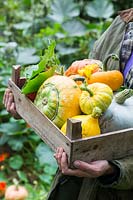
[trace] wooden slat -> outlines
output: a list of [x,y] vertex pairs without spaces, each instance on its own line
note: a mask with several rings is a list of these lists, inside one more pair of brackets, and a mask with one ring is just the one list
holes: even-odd
[[19,85],[20,76],[20,72],[21,66],[20,65],[14,65],[12,68],[12,80],[18,87]]
[[82,134],[80,133],[82,133],[81,122],[82,121],[78,120],[70,118],[71,119],[67,119],[67,125],[66,134],[71,140],[76,139],[82,138]]
[[19,114],[33,129],[42,139],[46,144],[47,144],[55,151],[57,147],[62,146],[63,146],[69,157],[70,153],[71,145],[71,143],[68,138],[64,136],[56,126],[45,116],[38,110],[35,106],[25,95],[21,94],[21,90],[17,87],[13,81],[9,80],[9,86],[12,91],[14,95],[16,107],[16,109]]
[[119,130],[121,131],[112,132],[100,135],[101,136],[96,136],[92,138],[87,138],[85,139],[72,141],[72,149],[71,158],[70,162],[73,162],[75,160],[81,160],[85,161],[98,160],[105,159],[109,160],[121,158],[129,155],[133,155],[133,128],[129,128],[131,129]]

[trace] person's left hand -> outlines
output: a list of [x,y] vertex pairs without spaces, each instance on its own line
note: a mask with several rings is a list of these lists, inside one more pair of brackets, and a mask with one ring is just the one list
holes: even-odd
[[14,100],[14,96],[12,92],[9,88],[6,88],[3,98],[3,103],[7,111],[8,112],[16,119],[21,119],[21,116],[17,113],[16,108],[15,101]]
[[81,177],[85,177],[96,178],[102,176],[102,175],[113,174],[115,169],[114,169],[112,165],[111,166],[107,160],[103,160],[93,161],[89,163],[78,160],[73,163],[75,169],[70,169],[68,165],[68,161],[67,156],[65,152],[62,147],[58,147],[56,152],[54,156],[56,160],[60,170],[61,170],[62,174],[67,175]]

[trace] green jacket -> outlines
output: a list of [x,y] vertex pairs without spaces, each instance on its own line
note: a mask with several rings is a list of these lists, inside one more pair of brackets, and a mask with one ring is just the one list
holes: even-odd
[[[133,198],[133,155],[119,160],[111,161],[120,169],[120,173],[118,179],[110,183],[101,181],[100,177],[96,179],[92,178],[78,178],[63,176],[59,171],[56,175],[50,192],[47,200],[132,200]],[[122,16],[118,16],[113,22],[112,24],[99,39],[95,44],[90,56],[91,58],[98,59],[103,61],[105,57],[112,53],[120,54],[121,45],[124,38],[126,27],[127,22]],[[117,63],[111,60],[109,64],[108,62],[109,69],[120,69],[120,62]]]

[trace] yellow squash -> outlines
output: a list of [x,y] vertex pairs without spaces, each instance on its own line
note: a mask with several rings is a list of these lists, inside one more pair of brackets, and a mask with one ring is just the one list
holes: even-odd
[[[98,118],[101,114],[101,110],[98,108],[96,108],[92,111],[94,112],[90,115],[80,115],[72,117],[72,119],[77,119],[81,121],[82,133],[82,138],[84,138],[98,135],[102,132],[100,130]],[[62,126],[61,130],[64,135],[66,135],[66,130],[67,122],[64,122],[66,123]]]
[[105,112],[111,103],[113,98],[113,92],[111,88],[107,85],[102,83],[95,83],[88,85],[84,85],[84,87],[82,87],[82,91],[83,90],[79,100],[80,107],[83,113],[86,114],[90,114],[92,113],[94,108],[96,107],[100,108],[102,113]]

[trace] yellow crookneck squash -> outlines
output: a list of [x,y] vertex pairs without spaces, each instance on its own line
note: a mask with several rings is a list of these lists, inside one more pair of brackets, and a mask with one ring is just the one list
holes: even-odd
[[92,113],[94,108],[96,107],[100,108],[102,113],[105,112],[111,103],[113,98],[113,92],[111,88],[107,85],[103,83],[95,83],[88,85],[84,84],[81,86],[82,92],[79,101],[80,107],[83,113],[86,114],[90,114]]
[[[90,137],[98,135],[101,133],[99,125],[99,123],[98,119],[101,114],[101,110],[97,107],[96,106],[93,110],[93,113],[89,115],[78,115],[71,118],[73,119],[77,119],[81,121],[82,133],[82,138]],[[64,135],[66,135],[66,130],[67,122],[64,122],[66,123],[62,126],[61,130]]]

